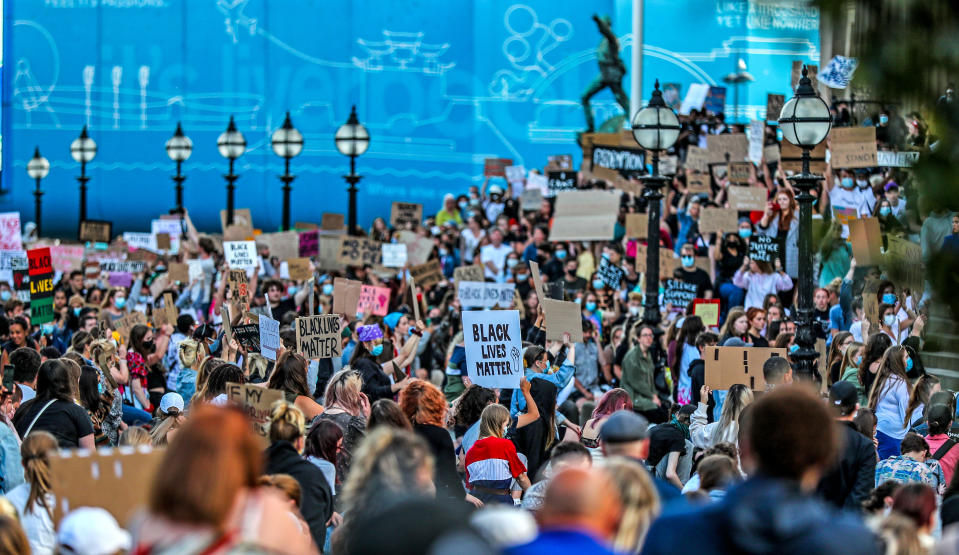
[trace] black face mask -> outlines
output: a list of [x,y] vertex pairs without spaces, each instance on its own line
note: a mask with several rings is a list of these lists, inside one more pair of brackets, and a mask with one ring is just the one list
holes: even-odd
[[147,353],[150,354],[154,353],[156,349],[156,345],[154,340],[150,340],[143,343],[143,346]]

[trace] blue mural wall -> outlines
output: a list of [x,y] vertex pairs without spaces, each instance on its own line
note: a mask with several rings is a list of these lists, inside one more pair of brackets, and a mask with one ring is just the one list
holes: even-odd
[[[100,150],[90,166],[89,218],[114,220],[116,230],[149,230],[149,219],[174,207],[173,165],[163,148],[179,121],[194,144],[193,156],[185,163],[185,204],[201,229],[219,229],[218,211],[225,206],[225,161],[216,151],[216,140],[232,114],[248,142],[248,152],[238,160],[237,207],[251,207],[256,227],[273,231],[280,225],[282,160],[273,154],[268,140],[288,109],[306,141],[304,151],[294,162],[293,220],[316,222],[323,211],[345,212],[347,160],[334,149],[333,132],[346,120],[352,103],[373,137],[369,151],[359,159],[361,224],[387,213],[392,200],[423,202],[430,212],[444,193],[482,182],[482,159],[493,156],[509,157],[529,168],[544,166],[548,154],[577,153],[575,134],[585,126],[578,96],[598,72],[594,53],[600,38],[591,13],[610,13],[628,65],[633,46],[630,0],[557,0],[406,0],[8,0],[4,1],[3,135],[3,191],[0,210],[21,209],[24,221],[33,219],[32,183],[25,170],[36,145],[53,165],[44,185],[44,234],[71,236],[77,230],[78,166],[69,155],[69,144],[86,124]],[[691,82],[719,85],[741,57],[757,81],[741,88],[739,114],[744,118],[764,115],[766,92],[788,93],[792,60],[818,63],[818,12],[795,1],[645,0],[644,97],[655,79],[679,85],[682,96]],[[605,90],[592,100],[598,123],[621,112],[611,94]],[[733,111],[733,89],[727,93],[727,112]]]

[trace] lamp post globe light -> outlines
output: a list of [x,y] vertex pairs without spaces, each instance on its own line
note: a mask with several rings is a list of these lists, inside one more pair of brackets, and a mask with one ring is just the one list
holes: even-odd
[[783,138],[802,150],[802,172],[788,178],[800,193],[796,198],[799,204],[798,274],[797,330],[795,339],[798,349],[791,355],[796,364],[797,377],[811,379],[816,370],[816,361],[818,354],[815,348],[816,332],[813,311],[812,227],[811,223],[813,196],[809,193],[823,177],[810,173],[810,151],[827,137],[831,127],[831,120],[828,107],[812,86],[805,65],[794,97],[783,106],[778,122],[783,134]]
[[659,238],[660,202],[663,197],[660,191],[668,183],[669,179],[659,174],[659,152],[671,148],[678,138],[681,127],[675,112],[666,105],[656,79],[652,96],[646,108],[639,111],[631,120],[633,137],[640,146],[652,152],[652,173],[641,178],[644,185],[644,197],[647,201],[648,223],[648,240],[646,266],[646,285],[643,322],[654,327],[660,322],[659,299]]
[[37,237],[42,236],[41,215],[41,198],[43,194],[41,190],[41,180],[48,175],[50,167],[49,161],[39,153],[38,147],[36,147],[34,157],[27,163],[27,170],[28,174],[36,183],[36,187],[34,192],[35,200],[35,218]]
[[227,216],[226,221],[227,225],[232,225],[234,217],[234,200],[235,182],[239,176],[234,173],[234,166],[236,159],[240,157],[246,150],[246,142],[241,132],[237,128],[233,117],[231,115],[227,130],[218,137],[217,144],[218,150],[221,155],[229,160],[229,173],[224,176],[227,182]]
[[357,190],[356,185],[363,176],[355,174],[355,163],[356,157],[363,154],[369,148],[370,137],[366,128],[359,122],[356,112],[355,105],[353,105],[350,116],[345,124],[338,128],[335,135],[335,142],[337,150],[342,154],[350,157],[350,174],[343,177],[349,185],[348,234],[357,234],[356,221],[356,200]]
[[296,176],[290,174],[290,160],[302,152],[304,142],[302,135],[293,125],[288,111],[283,125],[273,133],[271,140],[273,150],[276,155],[285,159],[285,173],[279,177],[283,183],[283,200],[282,231],[290,230],[290,204],[291,184]]
[[86,221],[86,201],[87,183],[90,179],[86,174],[86,164],[92,161],[97,153],[97,146],[93,139],[89,137],[86,126],[84,126],[79,137],[72,142],[70,148],[71,155],[75,161],[81,163],[81,174],[77,179],[80,185],[79,221]]
[[171,160],[176,161],[176,175],[172,177],[175,183],[176,199],[176,213],[183,215],[183,182],[186,178],[182,174],[182,163],[191,156],[193,147],[192,142],[189,137],[185,136],[182,130],[181,124],[178,122],[176,130],[174,134],[166,143],[166,151]]

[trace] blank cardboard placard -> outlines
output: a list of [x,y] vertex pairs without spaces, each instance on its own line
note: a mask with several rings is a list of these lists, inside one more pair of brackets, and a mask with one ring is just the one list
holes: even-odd
[[539,271],[539,267],[538,262],[530,259],[529,264],[536,294],[541,303],[546,297],[541,275]]
[[157,249],[164,251],[170,250],[171,246],[171,236],[167,233],[157,233],[156,237]]
[[644,213],[628,213],[626,216],[626,237],[629,238],[646,239],[648,236],[648,214]]
[[[781,153],[780,162],[784,171],[792,171],[797,173],[802,171],[802,167],[801,160],[802,150],[798,147],[784,140],[781,144]],[[816,174],[823,174],[826,170],[826,142],[824,141],[810,151],[810,172]]]
[[707,148],[709,160],[711,164],[731,162],[740,162],[748,160],[748,140],[745,133],[737,133],[733,134],[707,135]]
[[763,151],[763,156],[766,163],[771,163],[780,161],[780,149],[778,144],[772,144],[764,146]]
[[763,364],[770,358],[776,356],[786,358],[788,349],[780,348],[740,347],[726,347],[708,346],[704,354],[705,366],[705,384],[714,390],[728,390],[732,385],[739,384],[745,385],[754,391],[761,391],[765,389],[765,382],[762,370]]
[[863,266],[879,265],[882,260],[881,248],[882,244],[882,237],[879,225],[878,219],[873,217],[853,219],[849,223],[849,239],[852,244],[853,255],[858,265]]
[[555,213],[550,235],[550,241],[601,240],[608,240],[612,239],[619,208],[620,193],[616,191],[593,190],[558,192],[556,196]]
[[[659,249],[659,262],[658,267],[660,280],[672,278],[676,268],[680,267],[680,261],[673,257],[673,252],[666,249]],[[639,244],[637,248],[635,266],[635,272],[645,274],[646,272],[646,264],[648,251],[647,245]]]
[[270,258],[275,257],[281,260],[286,260],[299,256],[299,234],[295,231],[284,231],[286,232],[269,233],[256,236],[256,243],[265,246],[269,249]]
[[426,263],[435,246],[433,240],[429,237],[424,237],[410,231],[402,230],[397,233],[396,237],[399,242],[407,245],[407,259],[409,264],[414,265],[418,265]]
[[[253,223],[250,209],[246,208],[240,208],[233,211],[233,220],[232,225],[236,226],[244,231],[250,231],[247,235],[252,236],[253,234]],[[220,210],[221,229],[222,229],[225,235],[228,229],[227,218],[227,210]],[[242,237],[245,239],[246,235]]]
[[732,208],[728,209],[720,208],[703,208],[700,214],[699,229],[700,233],[732,232],[738,229],[738,210]]
[[877,156],[876,127],[847,127],[833,128],[830,132],[830,148],[831,152],[830,165],[835,168],[870,168],[878,165]]
[[541,301],[545,315],[546,339],[562,341],[564,333],[569,333],[572,343],[583,343],[581,306],[577,303],[544,298]]
[[353,318],[356,314],[356,309],[362,289],[362,283],[358,281],[344,278],[335,278],[334,283],[333,306],[332,311],[336,314],[341,314]]
[[410,267],[409,271],[411,275],[421,287],[430,287],[440,282],[444,279],[441,266],[437,259],[433,259],[423,264]]
[[79,507],[99,507],[110,513],[122,527],[128,524],[133,516],[146,506],[151,485],[164,455],[165,450],[153,450],[148,447],[132,448],[121,448],[115,449],[105,449],[91,453],[81,451],[63,450],[50,457],[51,487],[56,501],[53,507],[53,521],[56,526],[68,512]]
[[320,229],[324,230],[335,231],[343,230],[345,228],[344,215],[341,213],[323,213],[321,217],[321,222]]
[[330,236],[324,236],[319,236],[318,261],[317,259],[318,268],[329,271],[345,271],[345,266],[338,261],[340,245],[340,237],[336,235]]
[[729,186],[727,190],[727,195],[730,208],[742,211],[764,211],[767,203],[767,189],[764,187],[753,187]]

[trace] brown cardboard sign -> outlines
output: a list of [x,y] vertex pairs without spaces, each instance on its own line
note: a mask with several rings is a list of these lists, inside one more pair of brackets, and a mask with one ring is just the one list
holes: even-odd
[[56,501],[53,507],[53,522],[55,527],[70,510],[82,507],[97,507],[107,510],[123,527],[137,513],[145,509],[150,488],[164,455],[164,450],[154,450],[147,447],[140,447],[135,450],[131,448],[105,449],[89,453],[82,450],[62,450],[50,457],[51,488]]
[[777,94],[767,94],[766,116],[765,118],[767,122],[778,122],[782,109],[785,103],[785,95]]
[[[671,279],[676,269],[680,267],[680,261],[673,257],[673,253],[666,249],[659,249],[659,280]],[[635,272],[646,274],[646,266],[648,251],[648,246],[640,243],[637,247],[635,266]]]
[[425,237],[413,232],[405,230],[402,230],[395,235],[398,241],[407,245],[407,262],[412,265],[417,265],[425,263],[433,251],[435,246],[433,239],[429,237]]
[[833,128],[830,133],[831,166],[835,168],[863,168],[874,167],[878,165],[877,156],[876,127],[853,127]]
[[483,266],[476,264],[472,264],[474,265],[455,267],[453,276],[454,278],[454,286],[458,287],[459,282],[464,281],[469,281],[480,282],[485,281],[485,274]]
[[334,278],[334,284],[333,303],[332,312],[336,314],[341,314],[353,318],[355,317],[357,304],[359,300],[362,288],[362,283],[358,281],[344,278]]
[[530,260],[529,265],[534,284],[535,291],[539,300],[541,301],[547,297],[544,289],[544,285],[540,274],[538,262],[534,260]]
[[710,193],[710,186],[709,175],[705,173],[694,172],[686,174],[687,189],[689,193]]
[[771,163],[780,161],[780,149],[778,144],[772,144],[764,146],[763,151],[763,156],[766,163]]
[[420,287],[428,288],[440,282],[444,279],[441,266],[437,259],[432,259],[423,264],[410,267],[410,273]]
[[772,356],[787,357],[787,349],[783,348],[739,347],[724,347],[708,346],[704,354],[705,366],[705,381],[707,386],[714,390],[728,390],[732,385],[743,384],[755,391],[761,391],[765,389],[765,382],[762,370],[763,364]]
[[764,187],[751,187],[731,186],[726,190],[730,208],[734,208],[743,211],[765,211],[767,203],[767,189]]
[[648,214],[644,213],[628,213],[626,216],[626,237],[631,238],[646,239],[648,236]]
[[570,170],[573,166],[573,158],[571,154],[561,154],[559,155],[552,155],[547,157],[547,169],[564,170]]
[[731,162],[741,162],[748,159],[748,140],[745,133],[737,133],[733,134],[707,135],[707,146],[709,161],[711,164]]
[[310,360],[336,357],[341,355],[340,315],[335,314],[317,315],[297,318],[294,324],[295,332],[296,352]]
[[309,258],[298,258],[300,257],[288,259],[287,262],[289,275],[291,280],[298,281],[303,281],[309,279],[313,274],[310,266],[310,262]]
[[146,325],[147,321],[145,315],[139,311],[134,311],[113,322],[113,327],[119,334],[123,343],[127,343],[130,331],[135,325],[141,324]]
[[343,230],[345,228],[344,215],[340,213],[323,213],[321,217],[321,224],[320,228],[324,230],[337,231]]
[[171,250],[171,239],[169,233],[156,233],[157,248],[163,251]]
[[295,222],[294,226],[294,230],[299,231],[308,231],[317,230],[320,228],[317,224],[310,222]]
[[269,250],[269,254],[270,258],[276,257],[280,260],[285,260],[299,256],[299,236],[297,231],[286,231],[282,232],[261,234],[255,237],[257,244],[266,246]]
[[390,221],[392,226],[397,228],[404,227],[408,224],[419,226],[423,219],[423,205],[416,203],[393,202],[391,206],[391,212]]
[[619,191],[594,190],[557,192],[554,216],[550,237],[552,241],[612,240],[616,221],[619,210],[620,195]]
[[738,210],[732,208],[728,209],[720,208],[705,208],[700,212],[699,229],[700,233],[732,232],[738,229]]
[[226,386],[227,395],[229,402],[234,403],[240,406],[251,422],[254,433],[260,437],[264,443],[269,444],[269,431],[270,417],[273,403],[284,400],[284,393],[280,390],[261,387],[253,385],[228,382]]
[[545,317],[546,335],[546,340],[553,340],[562,341],[564,333],[569,333],[571,343],[583,343],[581,306],[577,303],[545,298],[540,299],[543,308]]
[[729,171],[728,175],[730,183],[745,184],[750,182],[752,164],[749,162],[731,162],[728,167]]
[[878,265],[882,260],[881,248],[882,244],[882,237],[879,225],[878,219],[874,217],[852,219],[848,224],[849,230],[849,239],[852,244],[853,255],[856,259],[857,265],[864,266]]
[[[233,215],[233,221],[232,225],[237,226],[244,231],[248,231],[247,236],[253,236],[253,223],[250,209],[246,208],[241,208],[239,209],[235,209]],[[221,228],[226,236],[228,230],[227,217],[227,210],[220,210]],[[237,240],[247,239],[245,235]]]
[[685,166],[687,170],[694,170],[703,173],[707,173],[709,169],[709,155],[707,149],[700,148],[695,146],[689,146],[687,152]]
[[[798,173],[802,171],[802,164],[801,162],[802,150],[798,147],[784,140],[781,144],[781,163],[784,171],[790,171]],[[825,140],[810,151],[810,172],[816,174],[823,174],[826,170],[826,144]]]
[[340,237],[340,250],[338,258],[338,262],[349,266],[363,266],[368,265],[372,266],[379,265],[381,261],[382,252],[381,243],[364,237],[346,236]]
[[189,283],[189,268],[187,263],[178,263],[174,262],[169,264],[168,269],[169,280],[176,281],[183,283]]
[[513,165],[513,160],[501,158],[487,158],[484,162],[484,176],[505,177],[505,168]]
[[112,222],[99,220],[85,220],[80,222],[79,235],[79,240],[89,242],[109,243],[111,239]]
[[172,293],[168,292],[163,294],[163,306],[154,308],[153,315],[154,323],[154,327],[158,328],[166,324],[176,327],[179,311],[175,304]]

